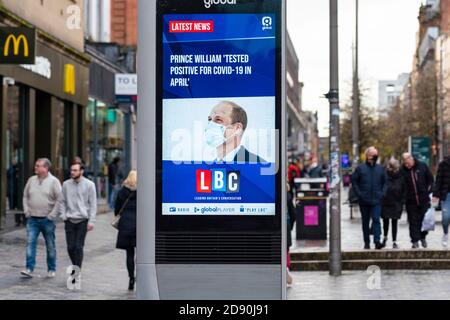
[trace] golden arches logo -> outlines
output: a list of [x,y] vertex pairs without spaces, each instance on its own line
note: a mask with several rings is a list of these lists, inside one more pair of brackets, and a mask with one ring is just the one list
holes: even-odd
[[22,43],[23,43],[24,51],[24,57],[28,57],[29,55],[29,46],[27,38],[23,35],[21,35],[17,37],[14,35],[9,35],[6,40],[5,42],[4,49],[4,55],[5,57],[9,56],[10,53],[11,41],[13,42],[14,55],[17,56],[19,55],[20,45]]

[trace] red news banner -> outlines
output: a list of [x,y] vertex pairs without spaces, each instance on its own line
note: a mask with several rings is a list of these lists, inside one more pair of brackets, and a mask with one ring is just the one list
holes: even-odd
[[214,21],[210,20],[212,21],[170,21],[169,26],[169,32],[172,33],[210,33],[214,32]]

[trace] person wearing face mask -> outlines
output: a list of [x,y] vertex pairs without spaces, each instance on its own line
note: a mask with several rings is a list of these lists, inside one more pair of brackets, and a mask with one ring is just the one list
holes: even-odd
[[380,241],[381,239],[381,225],[380,221],[381,215],[381,206],[383,197],[385,196],[388,188],[388,178],[384,167],[378,164],[378,150],[374,147],[370,147],[365,152],[366,158],[366,162],[358,166],[353,175],[352,176],[352,187],[355,194],[358,198],[362,219],[363,235],[365,244],[364,249],[370,249],[370,220],[372,220],[375,247],[377,250],[384,248]]
[[419,240],[421,243],[423,248],[427,248],[427,244],[426,237],[428,233],[421,230],[424,217],[430,206],[430,195],[434,182],[434,178],[430,170],[426,164],[417,160],[409,153],[403,153],[403,161],[402,174],[404,177],[406,185],[406,209],[408,216],[410,235],[413,249],[419,249]]
[[317,157],[313,157],[311,163],[308,168],[308,176],[311,178],[322,178],[323,176],[322,170],[320,166],[319,168],[319,165]]
[[242,139],[248,124],[248,119],[246,111],[241,107],[233,102],[229,101],[224,101],[215,106],[208,118],[208,124],[204,136],[206,144],[216,150],[216,162],[249,163],[265,163],[265,160],[247,150],[242,144]]

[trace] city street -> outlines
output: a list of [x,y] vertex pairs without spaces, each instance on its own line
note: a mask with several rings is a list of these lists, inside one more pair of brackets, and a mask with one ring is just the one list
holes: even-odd
[[[343,251],[354,250],[362,250],[364,245],[363,238],[361,217],[357,206],[354,209],[353,219],[350,219],[350,208],[345,202],[347,198],[348,190],[344,188],[342,189],[341,224],[341,232],[342,236],[341,243]],[[292,236],[294,246],[290,248],[292,252],[321,252],[328,251],[329,241],[305,240],[295,241],[295,229]],[[441,221],[442,217],[441,211],[437,211],[435,215],[436,221],[435,231],[430,232],[427,237],[428,249],[437,250],[441,250],[442,246],[441,242],[443,233]],[[398,239],[397,243],[401,249],[407,250],[411,249],[411,244],[409,236],[409,226],[407,220],[407,215],[405,211],[398,225]],[[392,232],[390,228],[388,238],[389,238],[386,249],[392,249]],[[371,245],[374,249],[373,237],[371,237],[372,241]],[[383,231],[383,224],[381,221]]]
[[423,271],[419,270],[411,271],[381,271],[379,290],[376,286],[371,286],[371,282],[370,275],[363,271],[345,271],[341,277],[336,278],[329,275],[328,272],[307,272],[293,273],[294,283],[288,290],[288,299],[293,300],[404,300],[448,300],[450,296],[450,271]]
[[56,232],[57,258],[57,276],[53,279],[46,279],[46,260],[42,235],[40,238],[37,257],[36,276],[32,279],[22,279],[19,272],[24,268],[26,247],[26,231],[23,229],[0,235],[0,288],[0,298],[8,300],[83,300],[87,299],[94,300],[134,299],[136,295],[127,291],[128,279],[125,262],[125,251],[115,249],[115,244],[117,232],[111,227],[112,213],[99,215],[95,230],[89,234],[86,241],[85,254],[82,277],[82,287],[80,291],[71,291],[67,289],[66,281],[68,276],[65,272],[66,268],[71,265],[66,249],[64,227],[62,223],[58,224]]
[[[316,1],[296,0],[0,0],[0,300],[200,300],[284,300],[287,279],[287,300],[432,300],[450,299],[450,0],[320,0]],[[134,257],[139,272],[130,276]],[[203,315],[187,309],[178,315]],[[83,266],[80,279],[74,266]],[[49,268],[44,234],[49,246]],[[287,262],[293,281],[286,277]],[[33,248],[39,233],[37,252]]]
[[[58,224],[57,229],[58,270],[56,279],[47,279],[44,246],[41,236],[38,252],[36,277],[32,279],[21,279],[20,272],[24,266],[25,259],[26,231],[22,229],[0,235],[0,260],[5,262],[0,265],[0,297],[7,300],[33,300],[37,299],[52,300],[67,299],[80,300],[106,300],[113,299],[122,300],[135,299],[135,293],[126,291],[128,278],[125,263],[125,252],[115,249],[116,232],[110,225],[112,213],[99,215],[95,230],[87,236],[84,267],[82,278],[82,288],[79,292],[67,290],[65,269],[70,263],[66,250],[64,229],[62,224]],[[288,288],[288,300],[346,299],[447,299],[450,295],[450,271],[385,271],[381,270],[380,289],[369,289],[367,282],[372,275],[364,271],[344,271],[342,277],[336,278],[329,276],[328,272],[293,272],[294,284]],[[350,223],[347,207],[343,205],[343,249],[359,248],[356,244],[360,244],[360,222],[357,218]],[[298,248],[294,250],[315,251],[326,250],[326,242],[309,242],[299,241],[296,245],[309,244],[309,248]],[[440,225],[430,236],[430,245],[439,249]],[[408,247],[406,222],[402,222],[400,230],[402,247]]]

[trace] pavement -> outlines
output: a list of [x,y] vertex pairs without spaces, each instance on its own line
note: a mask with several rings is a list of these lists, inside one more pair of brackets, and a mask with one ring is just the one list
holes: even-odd
[[[98,220],[94,231],[89,233],[86,241],[81,290],[73,292],[67,288],[67,279],[66,268],[71,265],[66,249],[65,237],[63,224],[58,224],[56,232],[57,260],[57,276],[51,280],[46,277],[45,247],[41,236],[39,243],[37,258],[36,277],[32,279],[23,279],[19,272],[24,268],[26,245],[26,231],[22,228],[7,232],[0,233],[0,300],[136,300],[135,292],[127,291],[128,281],[124,251],[115,249],[117,231],[111,227],[112,213],[98,214]],[[332,277],[326,272],[293,272],[294,284],[288,288],[288,299],[293,300],[314,300],[331,299],[336,300],[371,299],[435,299],[450,299],[450,271],[406,271],[402,270],[388,271],[374,269],[374,272],[356,271],[345,271],[341,277]],[[342,222],[343,250],[361,249],[362,234],[359,217],[351,221],[349,212],[343,205]],[[328,241],[294,241],[294,250],[303,251],[328,251]],[[399,235],[401,248],[409,248],[408,229],[405,219],[400,224]],[[430,248],[440,248],[441,227],[437,225],[437,230],[429,235]]]
[[328,272],[307,272],[293,273],[294,285],[288,288],[288,299],[291,300],[446,300],[450,299],[450,271],[406,271],[400,270],[398,271],[380,271],[375,272],[353,271],[343,272],[342,277],[336,277],[330,276]]
[[[7,210],[6,214],[5,225],[1,230],[0,228],[0,233],[5,233],[23,228],[25,227],[23,225],[17,226],[16,227],[15,220],[15,214],[22,214],[23,212],[19,210]],[[110,209],[105,198],[98,198],[97,203],[97,211],[99,214],[103,213],[107,213]]]
[[[340,277],[329,276],[329,272],[291,272],[295,284],[288,288],[288,300],[294,300],[434,300],[450,300],[450,270],[429,271],[419,270],[382,270],[375,267],[368,271],[344,271]],[[344,204],[348,190],[344,189],[342,193],[343,204],[341,208],[341,243],[342,251],[352,251],[361,250],[364,246],[362,231],[361,219],[358,208],[354,209],[352,220],[349,206]],[[306,240],[296,240],[295,228],[292,234],[293,244],[290,252],[329,252],[329,240],[322,241]],[[430,232],[427,238],[428,250],[449,250],[442,247],[441,240],[443,234],[441,220],[442,222],[441,212],[436,212],[436,226],[435,231]],[[409,236],[409,230],[406,213],[405,212],[399,222],[398,235],[398,243],[401,249],[411,249],[411,244]],[[390,232],[387,249],[392,249],[392,240]]]
[[[342,194],[341,219],[341,243],[342,251],[362,250],[364,246],[362,227],[362,223],[360,213],[357,207],[353,209],[353,219],[351,219],[350,212],[350,208],[346,202],[348,190],[343,188]],[[296,240],[295,228],[292,234],[293,244],[291,248],[291,252],[328,252],[329,248],[329,241],[330,237],[328,233],[328,240]],[[442,213],[438,210],[435,215],[436,219],[436,226],[434,231],[431,231],[427,237],[428,249],[433,250],[440,250],[444,249],[441,243],[443,233],[442,226]],[[411,249],[411,241],[409,235],[409,229],[406,212],[404,212],[398,226],[397,244],[400,246],[400,249]],[[388,238],[387,249],[392,249],[391,225],[390,227]],[[372,242],[370,246],[374,247],[373,238],[371,235]],[[329,224],[329,213],[326,220]],[[382,234],[383,232],[383,223],[382,225]]]
[[25,279],[20,276],[20,271],[24,269],[26,249],[26,230],[20,229],[7,233],[0,234],[0,300],[124,300],[135,299],[135,292],[128,292],[128,275],[125,262],[126,258],[125,251],[115,249],[117,231],[109,225],[113,217],[112,213],[99,215],[94,231],[88,234],[86,242],[82,276],[81,290],[72,291],[67,288],[67,279],[66,268],[71,265],[66,249],[64,225],[59,223],[56,230],[57,264],[57,276],[52,279],[45,278],[47,273],[45,247],[42,236],[40,237],[37,256],[36,275],[33,279]]

